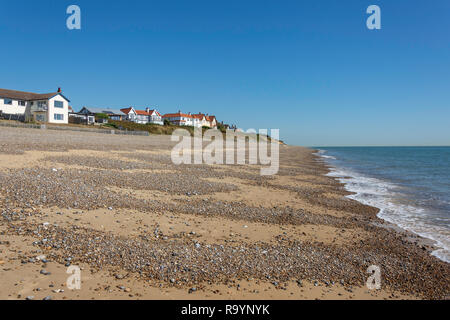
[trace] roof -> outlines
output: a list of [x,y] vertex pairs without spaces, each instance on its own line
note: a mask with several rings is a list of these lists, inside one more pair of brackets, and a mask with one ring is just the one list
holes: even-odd
[[122,112],[126,114],[128,114],[132,111],[130,110],[134,110],[136,114],[140,115],[151,116],[154,111],[158,116],[162,116],[161,115],[156,109],[148,110],[149,111],[143,110],[137,110],[132,107],[128,107],[130,108],[121,109],[121,113]]
[[128,115],[128,113],[134,108],[130,107],[128,108],[124,108],[119,110],[122,112],[123,112],[123,113]]
[[203,116],[206,120],[207,121],[211,122],[216,119],[216,117],[212,115],[212,116],[207,115],[200,113],[196,114],[195,115],[194,113],[193,118],[199,119],[203,119]]
[[102,113],[112,115],[122,115],[122,111],[120,110],[108,108],[103,108],[89,107],[85,106],[78,112],[80,112],[84,109],[85,109],[90,113],[95,114]]
[[174,113],[166,114],[162,117],[165,118],[169,118],[180,117],[193,118],[193,116],[188,114],[184,114],[180,112],[178,113]]
[[154,112],[157,114],[155,115],[161,116],[161,114],[155,109],[150,109],[152,110],[148,110],[149,115],[150,115]]
[[206,116],[204,114],[198,113],[200,114],[196,114],[192,115],[193,118],[200,119],[202,119]]
[[0,89],[0,97],[18,100],[32,101],[35,100],[47,100],[59,95],[61,96],[69,102],[71,101],[64,96],[63,96],[61,92],[57,92],[41,94],[26,92],[19,91],[6,89]]
[[146,111],[139,110],[135,110],[136,114],[141,115],[147,115],[147,116],[151,114]]

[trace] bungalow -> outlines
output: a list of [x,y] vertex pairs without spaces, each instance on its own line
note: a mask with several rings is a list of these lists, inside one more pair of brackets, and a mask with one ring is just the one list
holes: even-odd
[[[112,109],[108,108],[98,108],[88,107],[84,106],[78,113],[80,115],[87,117],[95,117],[95,121],[99,123],[106,123],[108,119],[121,121],[125,118],[125,114],[119,110]],[[97,116],[101,114],[105,115],[109,118],[100,118]],[[91,121],[87,121],[88,123],[92,123]]]
[[163,125],[162,117],[160,113],[155,109],[146,108],[145,111],[141,110],[137,110],[133,107],[128,107],[130,108],[121,109],[120,111],[122,112],[126,115],[125,120],[131,121],[137,123],[144,124],[151,123],[149,124],[154,124]]
[[68,106],[70,101],[64,96],[63,97],[60,87],[57,92],[42,94],[4,89],[0,89],[0,114],[23,115],[25,119],[41,122],[64,124],[68,124]]

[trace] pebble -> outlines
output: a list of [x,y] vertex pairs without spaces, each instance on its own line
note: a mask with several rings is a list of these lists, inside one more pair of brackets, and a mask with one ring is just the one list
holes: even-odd
[[189,289],[188,292],[190,294],[197,291],[197,288],[195,287],[193,287]]
[[[2,141],[0,153],[16,153],[31,150],[64,151],[68,149],[105,150],[128,150],[129,154],[121,152],[120,159],[67,155],[46,157],[44,162],[69,165],[66,169],[54,171],[40,167],[11,168],[0,172],[0,215],[12,233],[33,239],[34,248],[52,252],[51,261],[62,261],[68,255],[96,270],[113,267],[126,273],[136,274],[146,281],[166,279],[189,288],[200,283],[217,283],[225,279],[253,276],[257,280],[269,279],[278,283],[302,278],[304,282],[325,278],[329,284],[342,278],[341,285],[363,286],[362,269],[368,262],[383,261],[383,269],[390,271],[385,284],[404,292],[416,293],[428,298],[441,299],[449,295],[449,265],[429,256],[419,247],[403,243],[398,234],[374,225],[380,221],[376,216],[377,210],[345,198],[346,192],[333,178],[323,176],[328,170],[309,153],[299,148],[280,149],[280,169],[277,177],[261,177],[257,166],[247,166],[242,171],[238,168],[216,170],[215,166],[174,166],[169,155],[134,152],[142,147],[136,138],[101,136],[85,133],[82,139],[71,133],[36,132],[31,135],[18,129],[2,128]],[[282,241],[252,243],[233,238],[232,243],[213,243],[209,246],[194,246],[180,235],[173,235],[173,241],[162,241],[164,234],[142,242],[139,238],[123,236],[91,229],[76,222],[68,226],[43,225],[35,221],[45,221],[41,211],[52,207],[77,212],[111,208],[118,212],[131,209],[144,213],[161,212],[170,215],[184,214],[196,217],[218,217],[244,223],[263,223],[272,227],[312,225],[330,227],[345,231],[362,230],[367,239],[352,246],[338,246],[287,237]],[[248,204],[243,201],[219,200],[209,195],[240,190],[235,184],[224,182],[225,178],[237,178],[252,186],[261,185],[270,190],[289,192],[309,204],[302,209],[275,204],[269,207]],[[208,195],[208,201],[194,197],[177,199],[175,204],[161,199],[130,199],[119,192],[111,192],[110,187],[139,190],[164,192],[171,195]],[[277,178],[286,176],[295,180],[295,174],[305,174],[319,177],[313,182],[284,185]],[[145,175],[139,172],[124,172],[121,168],[149,170]],[[309,206],[323,209],[323,215],[309,212]],[[328,211],[348,212],[342,217],[328,215]],[[70,165],[85,166],[87,170],[71,169]],[[323,193],[334,193],[340,196],[332,199]],[[116,139],[123,139],[131,144],[118,144]],[[29,219],[34,214],[37,219]],[[169,171],[161,173],[158,169]]]

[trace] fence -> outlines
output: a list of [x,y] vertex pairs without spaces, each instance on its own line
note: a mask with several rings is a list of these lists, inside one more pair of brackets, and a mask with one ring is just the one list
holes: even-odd
[[25,121],[25,115],[19,114],[10,114],[4,113],[0,111],[0,119],[11,120],[17,121],[21,121],[21,122]]
[[37,129],[58,130],[69,131],[86,132],[106,134],[130,135],[143,136],[150,136],[149,132],[145,131],[133,131],[112,129],[112,130],[103,129],[83,128],[79,127],[61,126],[54,126],[45,124],[39,125],[41,124],[30,124],[15,122],[8,122],[4,121],[0,122],[0,126],[7,127],[16,127]]
[[6,122],[2,121],[1,123],[0,121],[0,126],[7,127],[15,127],[28,128],[41,129],[41,125],[35,124],[27,124],[16,122]]

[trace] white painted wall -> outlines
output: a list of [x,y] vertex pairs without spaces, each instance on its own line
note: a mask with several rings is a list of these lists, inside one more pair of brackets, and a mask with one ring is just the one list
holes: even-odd
[[[19,106],[19,101],[13,99],[11,105],[4,104],[4,98],[2,97],[0,97],[0,109],[3,113],[12,114],[24,114],[25,112],[26,107],[27,106]],[[26,102],[26,105],[27,105],[28,102]]]
[[[69,103],[64,97],[58,94],[54,97],[48,100],[48,122],[51,123],[68,124],[68,115],[69,111],[68,107]],[[63,108],[56,108],[55,105],[55,101],[59,101],[63,102]],[[63,116],[63,120],[55,120],[54,115],[56,114],[62,114]]]

